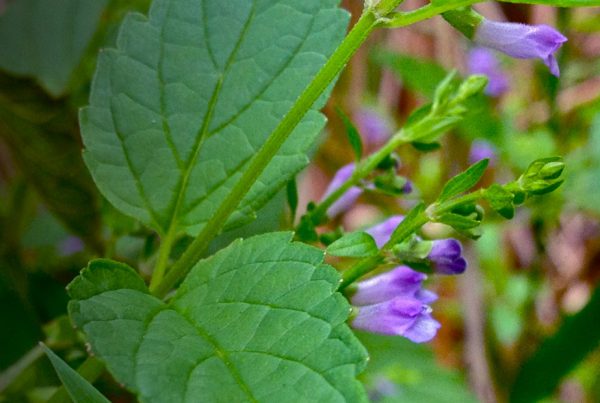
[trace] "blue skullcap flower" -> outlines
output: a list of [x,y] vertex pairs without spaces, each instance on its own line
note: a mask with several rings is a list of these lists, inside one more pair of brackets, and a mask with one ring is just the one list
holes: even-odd
[[566,37],[552,27],[545,25],[528,25],[516,23],[511,23],[497,22],[483,19],[476,29],[473,39],[475,43],[500,51],[512,57],[524,59],[535,58],[540,58],[548,67],[553,75],[559,76],[560,72],[554,53],[567,41]]
[[462,274],[466,269],[467,263],[462,254],[462,247],[460,241],[450,238],[449,239],[435,240],[427,257],[435,273],[442,274]]
[[374,304],[386,301],[398,296],[404,296],[418,299],[423,303],[427,304],[436,300],[437,296],[433,293],[422,289],[422,282],[428,277],[424,274],[413,270],[406,266],[399,266],[394,269],[387,272],[357,283],[357,290],[352,296],[352,303],[358,306]]
[[[327,209],[327,216],[331,218],[335,217],[351,208],[363,191],[360,187],[354,186],[351,188]],[[352,163],[341,167],[336,173],[327,188],[322,198],[322,200],[338,189],[338,188],[352,176],[356,165]]]
[[400,296],[390,300],[376,304],[359,307],[357,316],[353,319],[352,326],[355,328],[371,332],[387,335],[399,335],[407,338],[414,342],[419,343],[430,341],[436,335],[437,331],[441,326],[431,315],[431,308],[418,299],[404,296]]

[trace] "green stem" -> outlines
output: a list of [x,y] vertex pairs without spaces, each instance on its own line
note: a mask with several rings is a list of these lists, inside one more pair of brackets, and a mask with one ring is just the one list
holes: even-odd
[[248,167],[221,205],[183,255],[172,267],[161,282],[152,290],[155,295],[162,297],[180,280],[185,277],[189,271],[200,258],[210,242],[220,231],[227,220],[254,183],[306,113],[318,99],[325,90],[343,69],[352,56],[376,26],[378,22],[375,14],[371,11],[367,11],[361,17],[345,39],[302,94],[288,113],[272,133],[256,155],[252,159]]
[[439,6],[432,3],[413,11],[397,14],[386,23],[385,26],[391,28],[397,28],[411,25],[415,23],[435,16],[454,9],[469,6],[483,1],[485,0],[461,0],[453,2],[445,2]]
[[152,276],[149,288],[152,293],[155,290],[163,279],[169,260],[170,253],[176,236],[174,229],[175,229],[175,225],[172,225],[171,228],[166,235],[161,241],[157,260]]

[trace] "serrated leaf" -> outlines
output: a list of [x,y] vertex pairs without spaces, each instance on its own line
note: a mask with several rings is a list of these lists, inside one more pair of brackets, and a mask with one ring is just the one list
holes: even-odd
[[489,161],[488,159],[484,159],[471,166],[465,171],[452,178],[447,182],[438,198],[438,202],[441,203],[470,189],[477,184],[483,175],[488,165]]
[[141,402],[194,402],[198,401],[255,402],[307,401],[354,402],[366,401],[364,390],[355,377],[366,365],[366,352],[346,324],[350,309],[344,297],[336,291],[340,277],[334,269],[323,263],[323,251],[301,243],[290,243],[292,233],[271,233],[236,242],[208,259],[198,262],[168,304],[139,289],[142,282],[132,268],[93,263],[68,287],[73,299],[68,306],[72,320],[86,335],[95,354],[104,361],[116,379],[138,395]]
[[[154,0],[148,18],[139,14],[130,14],[121,26],[116,49],[105,50],[100,56],[90,98],[90,105],[81,111],[80,120],[85,147],[84,158],[100,190],[119,209],[164,234],[168,229],[196,235],[243,173],[252,158],[344,36],[348,14],[337,6],[339,0],[227,0]],[[253,186],[226,225],[230,228],[246,222],[308,162],[307,153],[324,124],[325,118],[313,109],[304,118]],[[322,105],[324,97],[315,107]]]
[[378,254],[378,248],[372,236],[362,231],[357,231],[345,235],[331,244],[327,248],[327,254],[334,256],[347,257],[370,257]]
[[348,140],[354,152],[355,156],[355,160],[358,161],[362,158],[363,152],[363,147],[361,137],[357,129],[354,124],[346,114],[339,108],[336,108],[337,112],[341,119],[344,125]]
[[44,351],[50,360],[59,378],[63,384],[74,403],[108,403],[109,401],[84,378],[73,369],[44,344],[40,343]]
[[21,0],[8,2],[6,11],[0,17],[0,68],[17,75],[33,77],[52,95],[59,96],[65,92],[69,81],[96,29],[107,0]]

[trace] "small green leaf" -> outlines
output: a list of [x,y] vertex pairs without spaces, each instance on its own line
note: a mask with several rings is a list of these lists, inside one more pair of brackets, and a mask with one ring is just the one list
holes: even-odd
[[378,254],[378,249],[372,236],[364,232],[359,231],[347,234],[337,240],[327,247],[327,254],[334,256],[348,257],[352,257],[356,258],[361,257],[370,257]]
[[424,203],[421,203],[416,206],[412,208],[394,231],[390,239],[390,243],[393,245],[405,241],[412,234],[422,225],[427,222],[427,218],[422,216],[425,211],[425,207]]
[[44,351],[50,360],[58,376],[74,403],[108,403],[109,401],[83,377],[73,369],[44,344],[40,343]]
[[14,74],[33,77],[53,96],[60,96],[66,91],[69,81],[98,25],[107,0],[64,0],[58,1],[36,0],[7,1],[7,9],[0,17],[0,68]]
[[477,184],[483,175],[488,165],[489,161],[488,159],[484,159],[471,166],[465,171],[451,179],[444,187],[437,201],[441,203],[470,189]]
[[336,108],[337,112],[344,124],[349,142],[354,152],[355,156],[355,160],[358,161],[362,159],[363,149],[362,140],[358,130],[350,119],[340,108]]
[[77,327],[85,333],[94,353],[103,360],[114,377],[137,395],[140,402],[194,402],[198,401],[249,402],[314,401],[333,402],[366,402],[365,391],[355,377],[366,366],[366,352],[346,323],[350,310],[348,302],[337,290],[341,276],[333,268],[323,263],[324,252],[306,244],[290,242],[292,233],[271,233],[235,242],[208,259],[199,261],[168,303],[154,297],[140,287],[143,282],[132,269],[121,264],[104,261],[90,265],[68,288],[73,299],[69,305],[70,316]]
[[481,223],[480,221],[472,218],[457,214],[451,213],[447,213],[438,218],[436,221],[450,226],[459,231],[466,230],[478,227]]
[[[169,232],[197,235],[247,168],[250,161],[342,39],[346,30],[348,13],[338,7],[339,0],[278,0],[264,1],[154,0],[148,16],[129,14],[120,28],[116,49],[107,49],[100,54],[88,106],[80,112],[85,161],[101,192],[115,207],[163,234]],[[250,221],[256,212],[308,163],[308,154],[325,122],[324,116],[317,111],[326,100],[324,95],[305,116],[240,203],[225,225],[227,230]]]
[[514,216],[515,210],[513,202],[514,198],[513,194],[505,189],[501,186],[497,184],[494,184],[485,191],[484,195],[485,199],[489,202],[491,207],[502,216],[508,219],[512,219]]

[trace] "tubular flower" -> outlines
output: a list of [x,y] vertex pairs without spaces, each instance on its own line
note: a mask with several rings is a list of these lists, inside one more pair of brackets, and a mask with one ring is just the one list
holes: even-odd
[[407,338],[414,342],[419,343],[430,341],[436,334],[441,325],[431,315],[431,308],[416,298],[400,296],[381,303],[359,307],[357,316],[353,320],[352,325],[354,328],[387,335],[399,335]]
[[554,54],[562,45],[568,39],[552,27],[545,25],[528,25],[516,23],[508,23],[491,21],[483,19],[476,29],[473,40],[477,44],[500,51],[512,57],[524,59],[535,58],[540,58],[546,64],[553,75],[560,76],[559,67]]
[[400,335],[418,343],[429,341],[434,337],[440,324],[432,318],[429,304],[437,299],[437,294],[422,288],[422,282],[428,277],[405,266],[399,266],[392,270],[358,283],[355,294],[351,298],[352,304],[358,307],[358,313],[352,323],[355,328],[377,333],[389,335]]
[[427,257],[430,262],[435,273],[442,274],[461,274],[466,270],[467,262],[462,256],[462,247],[460,241],[450,238],[449,239],[437,240],[433,241],[432,247]]
[[[356,201],[363,191],[360,187],[354,186],[350,188],[350,189],[328,208],[327,213],[328,217],[332,218],[348,210]],[[355,164],[351,163],[339,169],[334,176],[321,199],[324,199],[339,188],[340,186],[352,176],[355,168]]]
[[432,293],[421,290],[422,282],[428,277],[424,274],[413,270],[406,266],[399,266],[394,269],[385,273],[370,278],[357,284],[357,291],[352,297],[352,303],[359,306],[380,303],[394,298],[398,296],[405,296],[419,299],[424,303],[429,303],[434,301],[438,298]]

